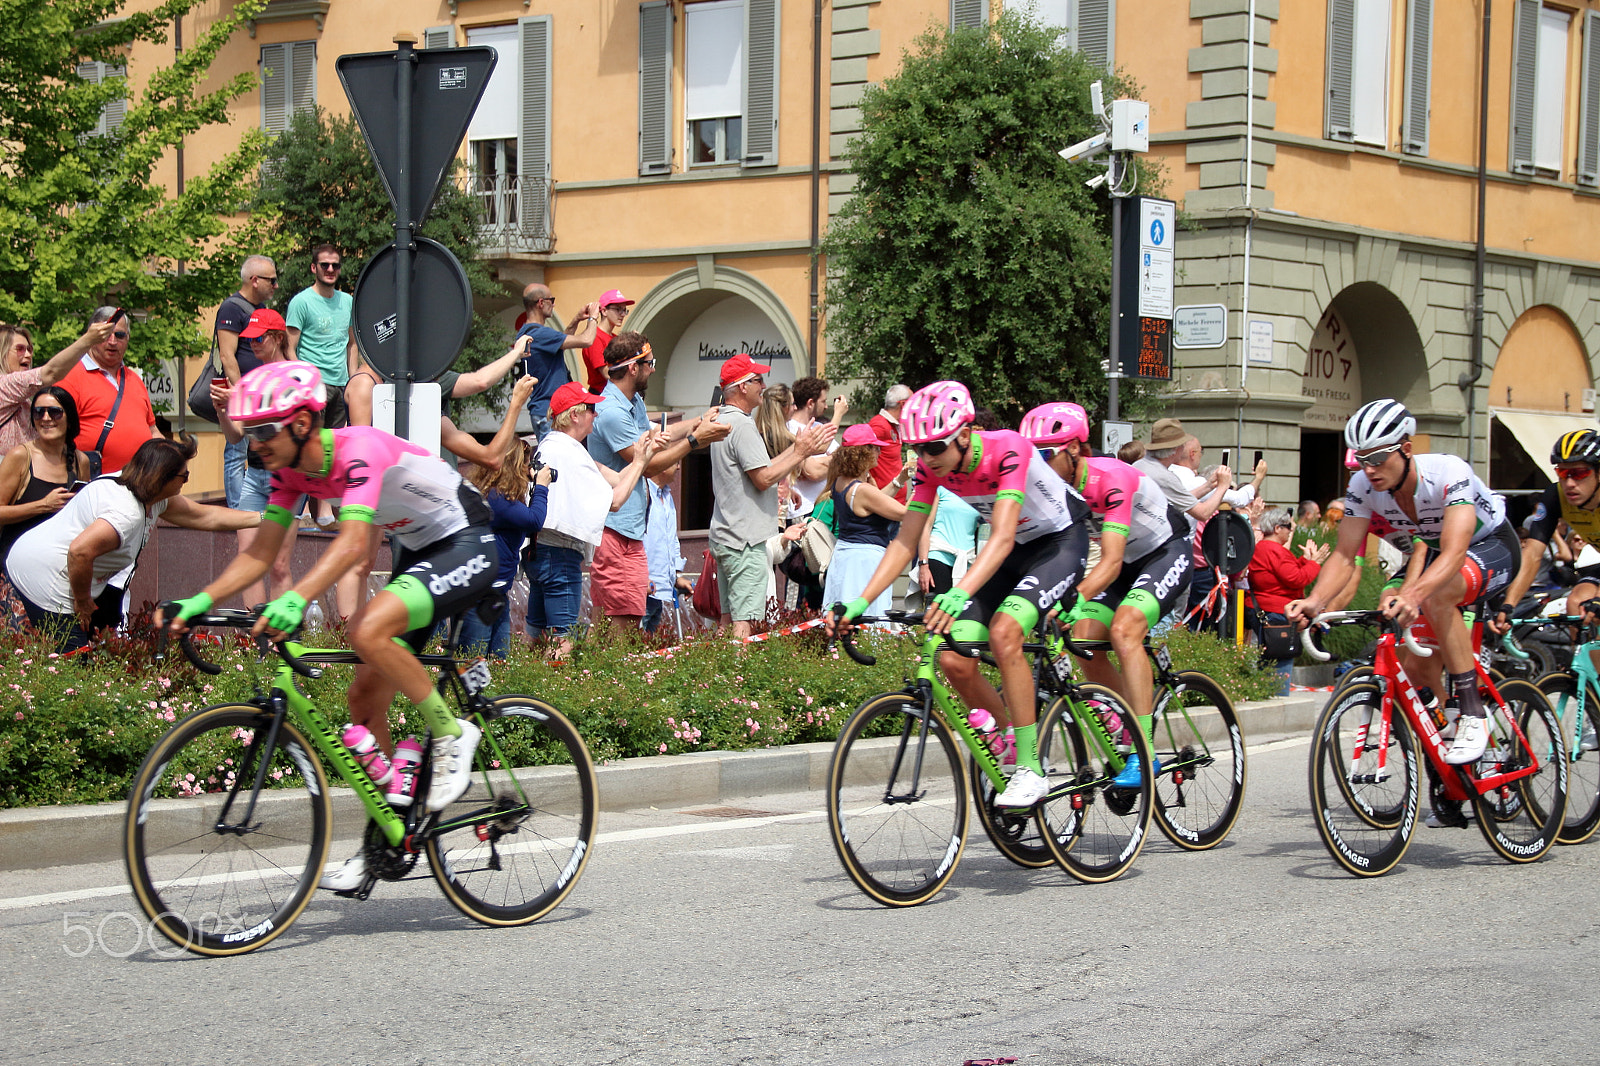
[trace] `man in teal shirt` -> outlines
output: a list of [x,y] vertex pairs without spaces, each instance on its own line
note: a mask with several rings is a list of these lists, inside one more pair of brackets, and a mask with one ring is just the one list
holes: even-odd
[[351,321],[353,300],[350,294],[338,290],[336,286],[342,272],[342,254],[330,244],[321,244],[313,251],[314,284],[296,294],[290,301],[286,318],[290,343],[290,358],[308,362],[318,368],[328,392],[328,405],[325,411],[325,426],[339,429],[349,421],[343,393],[356,359],[356,343]]

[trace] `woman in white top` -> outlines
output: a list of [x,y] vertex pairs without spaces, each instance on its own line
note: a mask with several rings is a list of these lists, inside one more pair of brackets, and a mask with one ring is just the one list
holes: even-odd
[[191,529],[217,531],[253,528],[261,521],[258,513],[199,505],[180,494],[189,476],[188,463],[197,450],[192,438],[182,444],[162,438],[145,441],[118,475],[93,479],[52,517],[22,535],[13,545],[4,568],[34,627],[55,636],[58,652],[73,652],[89,644],[94,597],[102,593],[111,577],[134,566],[158,518]]

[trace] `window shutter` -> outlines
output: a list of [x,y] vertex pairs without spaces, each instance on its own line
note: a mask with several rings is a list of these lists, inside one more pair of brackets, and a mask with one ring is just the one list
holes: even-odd
[[1513,47],[1511,157],[1511,170],[1520,173],[1532,173],[1534,169],[1534,144],[1538,38],[1541,5],[1539,0],[1517,0]]
[[950,18],[952,29],[984,27],[989,24],[989,7],[988,0],[951,0]]
[[299,112],[314,110],[316,103],[316,45],[314,41],[295,42],[289,46],[291,59],[289,85],[290,90],[289,117]]
[[424,48],[429,49],[449,48],[455,46],[455,34],[454,27],[450,25],[428,27],[424,32]]
[[1096,63],[1108,69],[1114,67],[1115,17],[1115,0],[1078,0],[1075,30],[1077,50]]
[[779,38],[781,29],[780,0],[747,0],[745,24],[745,63],[743,118],[744,154],[741,162],[745,167],[776,166],[777,156]]
[[552,15],[522,17],[518,22],[521,65],[521,107],[518,128],[518,167],[519,213],[523,234],[547,234],[548,191],[550,174],[551,101],[551,69]]
[[282,133],[287,128],[289,105],[289,65],[288,46],[284,44],[269,44],[261,47],[261,70],[262,129],[269,134]]
[[1402,149],[1407,154],[1427,155],[1430,99],[1432,0],[1409,0],[1405,84],[1405,108]]
[[1579,184],[1591,186],[1600,185],[1600,14],[1587,12],[1584,21],[1582,93],[1580,119],[1580,138],[1577,180]]
[[639,104],[639,174],[648,175],[670,172],[672,164],[672,109],[673,37],[674,15],[669,0],[653,0],[640,5]]
[[[121,130],[125,122],[127,107],[127,96],[119,96],[107,102],[103,110],[98,131],[105,134],[115,134]],[[100,80],[119,79],[126,85],[126,65],[112,67],[104,67]]]
[[1328,32],[1326,136],[1330,139],[1349,141],[1354,139],[1352,104],[1352,87],[1354,56],[1355,0],[1329,0],[1329,28]]

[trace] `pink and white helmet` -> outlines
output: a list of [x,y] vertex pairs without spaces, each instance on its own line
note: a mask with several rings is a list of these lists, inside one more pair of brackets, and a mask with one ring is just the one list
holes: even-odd
[[1078,404],[1070,402],[1052,402],[1034,408],[1023,419],[1020,426],[1020,434],[1035,445],[1056,445],[1071,441],[1088,442],[1089,428],[1085,410]]
[[296,361],[263,364],[243,375],[231,392],[227,410],[228,417],[234,421],[253,422],[268,419],[288,418],[301,409],[321,412],[326,406],[327,392],[319,370],[312,364]]
[[929,385],[914,393],[906,400],[900,415],[900,438],[906,444],[920,444],[947,438],[974,421],[976,412],[967,388],[959,382],[941,381]]

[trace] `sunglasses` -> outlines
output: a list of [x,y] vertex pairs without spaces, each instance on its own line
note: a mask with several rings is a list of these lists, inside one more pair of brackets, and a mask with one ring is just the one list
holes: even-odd
[[1051,461],[1055,455],[1064,449],[1053,447],[1047,448],[1039,448],[1038,450],[1041,457],[1047,462]]
[[1593,467],[1585,466],[1558,467],[1556,472],[1559,478],[1576,482],[1586,481],[1594,472]]
[[264,281],[274,286],[278,286],[278,279],[276,275],[271,276],[261,275],[255,275],[256,279]]
[[1354,456],[1357,463],[1364,467],[1376,467],[1381,465],[1394,455],[1401,451],[1401,447],[1397,446]]
[[182,482],[187,482],[190,477],[190,471],[185,470],[173,476]]
[[932,458],[943,454],[954,442],[961,430],[958,430],[945,439],[912,445],[913,451],[920,456]]
[[317,263],[317,269],[322,270],[331,270],[337,272],[342,270],[342,263]]
[[244,434],[251,441],[264,444],[268,443],[281,433],[287,426],[287,421],[277,421],[241,427]]
[[130,335],[128,331],[118,331],[111,334],[112,337],[118,340],[125,340],[129,339]]
[[33,406],[31,410],[32,416],[35,420],[55,420],[64,418],[65,412],[62,406]]
[[631,308],[624,305],[609,305],[602,310],[614,313],[621,317],[626,317],[630,312]]

